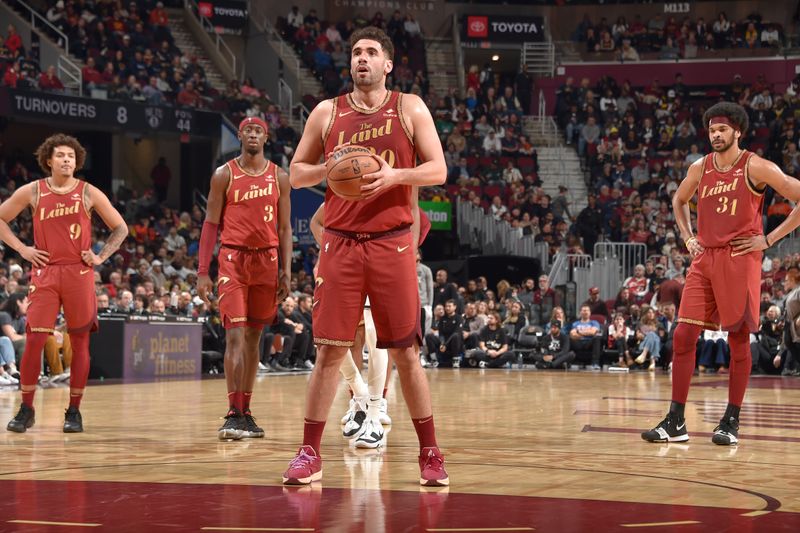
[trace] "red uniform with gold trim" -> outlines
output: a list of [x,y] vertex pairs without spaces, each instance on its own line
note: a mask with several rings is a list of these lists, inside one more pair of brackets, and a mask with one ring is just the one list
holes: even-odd
[[[345,201],[328,190],[325,200],[325,225],[314,298],[313,313],[315,343],[351,347],[366,299],[369,295],[379,348],[409,347],[421,338],[419,327],[419,308],[415,256],[410,229],[412,219],[411,186],[395,186],[377,197],[359,201]],[[331,152],[335,146],[347,142],[367,147],[394,168],[413,168],[416,164],[416,151],[403,118],[403,94],[389,91],[382,105],[373,110],[366,110],[355,104],[350,94],[340,96],[333,100],[333,110],[324,138],[325,153]]]
[[231,174],[221,218],[221,245],[218,258],[219,267],[218,280],[219,306],[224,325],[228,329],[238,327],[260,327],[273,321],[277,311],[276,293],[278,282],[278,248],[279,242],[277,225],[279,190],[276,167],[273,162],[268,162],[264,169],[256,174],[251,174],[241,168],[236,159],[226,162]]
[[703,172],[697,192],[698,227],[697,240],[706,250],[693,260],[688,273],[681,300],[678,320],[710,328],[735,332],[746,326],[752,332],[758,330],[762,251],[733,257],[730,242],[735,237],[762,234],[763,190],[755,189],[748,174],[749,162],[754,153],[743,150],[731,168],[723,172],[716,164],[715,154],[707,155],[703,161]]
[[59,310],[63,306],[69,332],[95,331],[97,327],[97,316],[94,289],[94,269],[83,262],[80,255],[82,251],[91,249],[91,217],[85,203],[87,182],[79,180],[69,192],[59,193],[49,187],[47,179],[37,181],[37,198],[33,214],[34,246],[49,253],[48,265],[40,268],[33,266],[29,292],[30,305],[27,314],[27,332],[52,332]]

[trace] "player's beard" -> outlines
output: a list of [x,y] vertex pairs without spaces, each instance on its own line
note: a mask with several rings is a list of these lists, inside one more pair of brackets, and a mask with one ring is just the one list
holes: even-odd
[[354,85],[360,88],[366,88],[371,87],[376,85],[380,85],[382,78],[385,82],[385,79],[382,71],[378,72],[370,71],[369,75],[363,78],[359,76],[357,72],[353,79]]
[[734,144],[736,140],[732,134],[731,140],[727,141],[722,137],[722,145],[715,145],[713,142],[711,146],[713,151],[719,153],[723,153],[730,149]]

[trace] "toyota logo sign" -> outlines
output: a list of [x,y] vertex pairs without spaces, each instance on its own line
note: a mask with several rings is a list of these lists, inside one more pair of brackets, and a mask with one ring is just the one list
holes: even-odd
[[488,17],[484,16],[469,16],[467,22],[467,33],[470,38],[488,38]]

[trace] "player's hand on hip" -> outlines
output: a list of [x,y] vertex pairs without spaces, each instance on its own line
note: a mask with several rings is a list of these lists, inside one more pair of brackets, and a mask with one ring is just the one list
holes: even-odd
[[33,266],[40,267],[46,266],[49,259],[49,253],[43,250],[36,249],[35,247],[29,246],[24,246],[19,252],[23,259],[30,262]]
[[370,174],[364,175],[362,179],[370,183],[361,186],[362,195],[365,199],[374,197],[384,192],[397,183],[397,173],[384,159],[376,155],[372,155],[380,164],[381,168],[376,172]]
[[81,252],[81,257],[84,262],[89,266],[94,266],[101,265],[104,261],[91,250],[85,250]]
[[207,274],[203,274],[198,276],[197,282],[196,282],[198,294],[208,307],[210,305],[210,301],[208,295],[212,293],[213,287],[213,282]]
[[751,252],[764,250],[768,248],[765,236],[760,234],[758,235],[753,235],[736,237],[731,241],[732,251],[731,256],[735,256],[744,255]]
[[692,258],[694,258],[698,256],[704,252],[704,247],[699,243],[697,239],[690,239],[686,244],[687,249]]

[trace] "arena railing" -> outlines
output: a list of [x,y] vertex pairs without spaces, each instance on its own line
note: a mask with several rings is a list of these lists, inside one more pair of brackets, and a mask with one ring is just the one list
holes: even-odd
[[59,45],[63,42],[63,47],[66,54],[69,54],[69,37],[51,23],[32,7],[22,0],[16,0],[16,4],[18,5],[28,12],[30,16],[30,24],[33,29],[37,29],[37,21],[43,26],[47,28],[58,36],[60,40]]
[[201,14],[198,4],[195,0],[184,0],[184,7],[186,12],[191,14],[201,25],[204,30],[209,34],[214,34],[212,40],[216,49],[225,65],[231,70],[234,79],[239,79],[239,74],[237,68],[237,60],[236,56],[228,45],[216,30],[210,20]]

